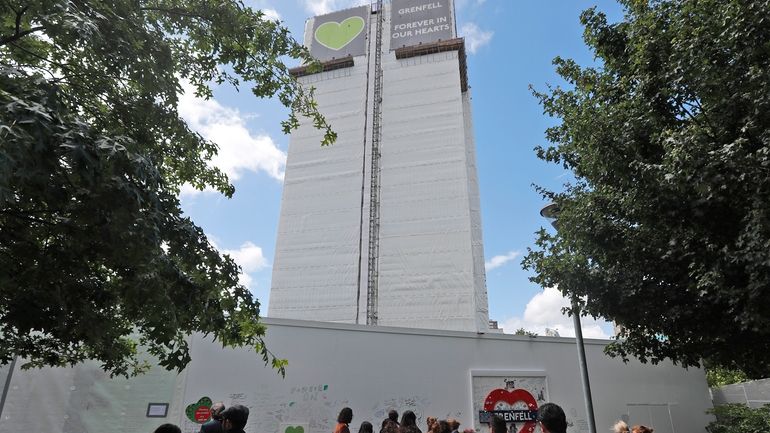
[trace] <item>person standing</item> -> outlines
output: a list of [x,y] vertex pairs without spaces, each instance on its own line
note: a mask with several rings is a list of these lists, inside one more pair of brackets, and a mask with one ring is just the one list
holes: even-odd
[[[489,425],[491,433],[508,433],[507,424],[503,418],[498,415],[494,415]],[[544,429],[544,433],[546,433],[545,431]]]
[[181,433],[181,429],[177,426],[173,424],[170,424],[166,423],[168,424],[163,424],[156,428],[153,433]]
[[654,429],[647,427],[643,425],[636,425],[631,428],[627,425],[627,423],[621,420],[616,423],[613,427],[613,431],[616,433],[653,433]]
[[398,417],[398,413],[396,410],[392,409],[388,411],[388,418],[386,418],[397,426],[399,426]]
[[541,426],[543,433],[566,433],[567,425],[566,417],[565,413],[561,407],[553,403],[546,403],[541,406],[538,409],[537,419]]
[[435,430],[439,433],[451,433],[451,427],[449,423],[445,420],[440,420],[435,424],[438,426]]
[[459,428],[461,424],[457,419],[453,418],[448,418],[447,421],[450,427],[451,431],[451,433],[459,433]]
[[[393,421],[391,417],[389,412],[389,417],[383,420],[381,428],[380,433],[399,433],[400,425],[397,420]],[[397,418],[397,411],[391,411],[391,413],[395,413]]]
[[373,433],[373,426],[370,422],[366,421],[362,422],[359,428],[358,433]]
[[244,433],[244,428],[248,420],[249,413],[249,409],[241,405],[235,405],[228,408],[221,413],[222,421],[222,426],[223,432],[230,433]]
[[223,433],[221,414],[225,410],[225,406],[223,402],[217,402],[212,405],[210,409],[211,419],[205,423],[201,425],[200,433]]
[[426,419],[427,430],[425,431],[429,432],[433,431],[435,425],[437,421],[437,418],[432,416],[428,416]]
[[353,418],[353,414],[352,409],[348,407],[344,407],[340,412],[337,419],[337,424],[335,428],[334,433],[350,433],[349,426]]
[[413,411],[408,410],[403,413],[401,420],[399,431],[401,433],[423,433],[418,427],[416,423],[416,416]]

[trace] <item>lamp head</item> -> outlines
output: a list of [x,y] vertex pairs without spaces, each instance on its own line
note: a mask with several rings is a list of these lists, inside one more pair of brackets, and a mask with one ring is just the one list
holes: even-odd
[[554,203],[550,203],[544,207],[540,211],[540,215],[548,220],[554,228],[558,229],[557,225],[559,216],[561,210],[558,204]]

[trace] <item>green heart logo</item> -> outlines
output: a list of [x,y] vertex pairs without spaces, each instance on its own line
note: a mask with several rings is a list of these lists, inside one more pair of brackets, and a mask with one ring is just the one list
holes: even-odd
[[209,420],[211,416],[211,412],[210,409],[212,405],[212,400],[208,397],[202,397],[198,402],[191,404],[186,407],[185,413],[188,418],[193,422],[200,424],[202,424]]
[[324,23],[318,26],[315,32],[315,39],[322,45],[330,49],[337,51],[343,48],[356,38],[364,29],[365,22],[363,18],[358,16],[346,18],[340,23],[332,21]]
[[286,428],[284,433],[304,433],[304,427],[300,426],[290,426]]

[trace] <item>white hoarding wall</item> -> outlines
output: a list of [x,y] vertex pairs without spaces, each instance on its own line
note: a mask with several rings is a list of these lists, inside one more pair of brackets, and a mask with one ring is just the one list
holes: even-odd
[[333,146],[321,147],[322,133],[307,119],[303,119],[300,128],[292,133],[288,153],[272,278],[268,316],[354,323],[356,318],[360,251],[362,167],[366,97],[366,64],[361,62],[352,67],[325,72],[299,78],[302,83],[316,88],[315,97],[320,109],[339,136]]
[[730,404],[744,404],[754,408],[760,407],[770,404],[770,379],[758,380],[735,384],[727,385],[721,387],[713,388],[712,391],[713,400],[715,405]]
[[[267,345],[275,353],[290,360],[285,379],[264,366],[251,349],[225,350],[218,344],[196,336],[191,340],[192,361],[181,375],[156,370],[152,375],[128,380],[107,378],[94,364],[71,369],[14,370],[7,399],[0,418],[0,433],[27,431],[53,433],[150,432],[159,424],[170,422],[180,425],[184,433],[197,433],[208,414],[207,405],[222,400],[226,405],[245,404],[251,411],[246,433],[331,433],[340,408],[350,406],[355,414],[350,430],[355,433],[363,420],[378,426],[389,409],[416,411],[423,431],[426,416],[459,418],[462,428],[487,429],[479,421],[479,411],[500,410],[516,423],[513,431],[527,433],[534,411],[546,401],[556,402],[566,410],[570,433],[587,432],[575,346],[573,339],[436,331],[268,319]],[[604,343],[588,340],[586,349],[599,431],[606,432],[617,419],[649,425],[661,433],[701,433],[710,419],[704,412],[711,406],[703,370],[685,370],[664,362],[656,366],[627,363],[603,355]],[[170,405],[166,418],[147,418],[148,403]]]
[[451,0],[430,1],[426,0],[392,0],[390,7],[390,25],[385,27],[390,29],[390,45],[391,49],[451,39],[454,37],[455,30],[454,17],[454,9]]
[[[8,385],[6,398],[0,416],[0,433],[30,432],[71,433],[111,432],[120,433],[150,433],[159,425],[169,421],[172,411],[178,413],[184,398],[183,382],[175,374],[156,367],[144,375],[129,379],[119,378],[111,379],[96,362],[87,362],[75,368],[49,368],[29,370],[21,370],[22,360],[16,364]],[[164,418],[147,417],[147,410],[150,403],[169,405]]]

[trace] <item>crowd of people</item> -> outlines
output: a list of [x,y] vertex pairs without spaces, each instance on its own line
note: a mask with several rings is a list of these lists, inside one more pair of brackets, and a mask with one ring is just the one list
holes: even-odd
[[[397,410],[390,410],[387,417],[382,421],[379,433],[422,433],[422,430],[418,427],[416,414],[412,411],[408,410],[403,413],[399,422]],[[426,421],[428,433],[459,433],[460,422],[452,418],[445,420],[438,420],[434,417],[427,417]],[[346,407],[342,409],[337,419],[337,424],[333,433],[350,433],[349,426],[353,418],[353,413],[351,408]],[[363,421],[359,428],[358,433],[374,433],[372,423],[368,421]],[[467,429],[462,433],[467,433],[476,432],[473,429]]]
[[[245,406],[237,405],[226,408],[224,404],[220,402],[211,406],[211,420],[201,425],[200,433],[244,433],[244,428],[248,420],[249,410]],[[568,426],[565,413],[561,407],[554,403],[545,403],[537,409],[537,420],[543,433],[565,433]],[[417,415],[410,409],[402,413],[400,421],[398,411],[391,409],[386,418],[382,421],[379,433],[423,433],[417,424]],[[461,424],[458,420],[451,418],[440,420],[429,415],[426,419],[426,433],[460,433],[459,429]],[[345,407],[340,411],[333,433],[350,433],[349,427],[353,419],[353,412],[351,408]],[[653,429],[642,425],[630,427],[622,420],[614,425],[614,433],[653,433]],[[517,433],[508,431],[508,425],[502,417],[496,415],[491,418],[489,425],[490,433]],[[181,433],[181,429],[177,426],[172,424],[162,424],[153,433]],[[358,433],[374,433],[374,427],[372,423],[364,420],[359,427]],[[473,428],[467,428],[462,433],[477,433]]]

